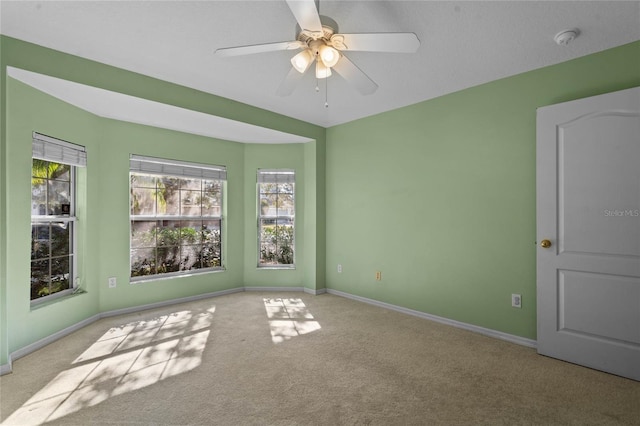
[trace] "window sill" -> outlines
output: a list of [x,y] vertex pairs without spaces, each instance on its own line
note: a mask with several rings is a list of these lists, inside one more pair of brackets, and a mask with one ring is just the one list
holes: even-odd
[[286,265],[269,265],[267,266],[257,266],[258,271],[259,270],[294,270],[296,269],[295,265],[288,266]]
[[85,290],[78,288],[77,290],[46,300],[41,301],[38,299],[31,301],[30,310],[32,311],[36,310],[55,304],[59,302],[65,301],[80,295],[87,294]]
[[178,278],[189,277],[211,273],[218,273],[225,272],[226,268],[222,267],[222,268],[213,269],[209,269],[198,271],[186,273],[183,272],[144,276],[134,278],[130,277],[129,284],[133,285],[152,282],[159,281],[169,280]]

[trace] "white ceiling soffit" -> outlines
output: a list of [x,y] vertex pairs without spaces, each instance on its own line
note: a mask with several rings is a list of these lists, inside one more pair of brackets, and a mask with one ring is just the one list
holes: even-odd
[[[319,1],[320,13],[335,19],[341,33],[414,32],[422,44],[415,54],[350,52],[345,55],[379,85],[379,90],[368,96],[362,96],[338,74],[320,82],[320,92],[316,93],[314,73],[308,71],[290,96],[276,96],[276,90],[291,68],[290,59],[296,52],[284,51],[225,58],[213,55],[218,48],[294,40],[296,21],[285,0],[185,1],[0,1],[0,31],[8,36],[252,105],[322,126],[327,127],[434,98],[480,84],[569,60],[635,41],[640,39],[640,1],[417,1],[385,0]],[[581,35],[567,46],[557,46],[553,38],[559,31],[578,27]],[[324,108],[326,80],[329,108]]]
[[304,143],[312,141],[312,139],[261,127],[208,114],[94,87],[12,67],[7,67],[8,76],[50,95],[101,117],[177,131],[235,142],[272,144],[277,143]]

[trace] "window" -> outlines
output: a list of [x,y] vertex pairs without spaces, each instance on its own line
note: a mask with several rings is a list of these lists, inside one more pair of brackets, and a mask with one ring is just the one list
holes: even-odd
[[295,174],[294,170],[270,170],[260,169],[257,176],[258,186],[258,229],[259,267],[293,267],[295,258],[294,230],[295,204],[294,200]]
[[223,184],[226,179],[226,169],[222,167],[132,155],[130,161],[130,274],[132,281],[146,279],[150,276],[170,276],[199,271],[219,270],[223,267],[222,244],[222,226]]
[[75,204],[75,176],[77,167],[86,165],[86,153],[83,147],[36,133],[34,133],[32,146],[31,203],[31,301],[46,300],[55,295],[60,296],[71,292],[75,286],[76,279],[75,230],[76,213]]

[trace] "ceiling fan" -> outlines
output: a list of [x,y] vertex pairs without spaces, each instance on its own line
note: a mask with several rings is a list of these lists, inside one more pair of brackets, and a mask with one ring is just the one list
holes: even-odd
[[221,57],[227,57],[285,50],[302,50],[291,58],[292,68],[280,85],[276,92],[280,96],[290,95],[294,90],[298,82],[315,61],[315,73],[317,80],[332,76],[332,70],[341,76],[363,95],[368,95],[377,91],[378,85],[345,56],[344,52],[355,51],[405,53],[417,52],[420,42],[414,33],[367,33],[347,34],[337,33],[338,29],[337,23],[331,18],[319,15],[316,0],[286,0],[298,24],[296,28],[296,40],[216,49],[215,54]]

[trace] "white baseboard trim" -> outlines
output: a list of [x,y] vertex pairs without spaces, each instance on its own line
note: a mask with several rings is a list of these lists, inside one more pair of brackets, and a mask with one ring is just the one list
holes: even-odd
[[319,289],[317,290],[304,287],[263,287],[252,286],[248,287],[244,287],[244,291],[259,292],[261,291],[266,292],[285,292],[289,291],[294,292],[302,292],[313,295],[318,295],[326,293],[326,289]]
[[11,356],[10,354],[8,362],[5,364],[0,365],[0,376],[7,374],[12,372],[12,361]]
[[102,317],[101,314],[96,314],[79,322],[61,330],[37,341],[19,349],[9,354],[8,363],[0,366],[0,376],[12,372],[12,362],[33,352],[82,328],[96,321]]
[[302,292],[313,295],[318,295],[326,293],[326,289],[319,289],[317,290],[304,287],[258,287],[253,286],[249,287],[244,287],[244,291],[261,292],[259,291],[268,292],[284,292],[288,291],[297,292]]
[[39,340],[22,348],[17,350],[11,354],[12,361],[20,358],[39,349],[88,325],[96,321],[101,318],[101,314],[96,314],[79,322]]
[[259,291],[268,292],[285,292],[289,291],[294,292],[301,292],[303,291],[303,287],[264,287],[253,286],[249,287],[244,287],[244,291],[255,292],[261,292]]
[[101,318],[110,317],[120,315],[133,313],[141,311],[163,307],[171,305],[180,304],[215,297],[236,293],[245,291],[243,287],[235,288],[224,290],[186,297],[176,299],[172,299],[164,301],[148,304],[136,306],[109,311],[104,312],[98,315]]
[[534,340],[482,327],[434,315],[411,309],[359,296],[333,289],[326,289],[327,293],[366,303],[406,314],[448,325],[506,341],[531,348],[537,348],[537,342]]

